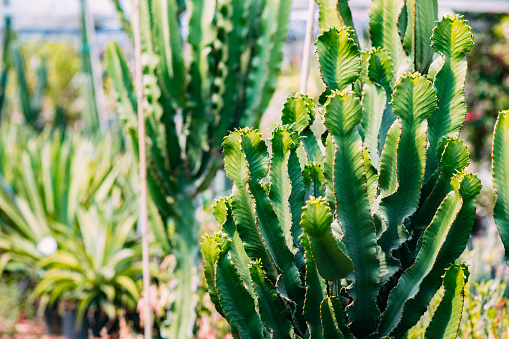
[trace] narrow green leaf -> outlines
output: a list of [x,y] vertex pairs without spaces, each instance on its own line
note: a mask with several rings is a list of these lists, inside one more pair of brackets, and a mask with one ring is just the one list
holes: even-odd
[[16,71],[19,101],[23,115],[27,124],[34,125],[37,119],[36,112],[32,109],[30,105],[31,101],[31,96],[25,74],[25,61],[23,56],[20,51],[19,47],[13,44],[11,51],[12,59],[15,70]]
[[[108,74],[112,79],[114,88],[117,94],[118,110],[121,118],[124,122],[126,129],[130,130],[135,130],[137,125],[137,107],[136,94],[134,90],[131,75],[125,59],[120,49],[119,45],[115,42],[110,42],[107,46],[105,52]],[[132,142],[137,143],[137,139]]]

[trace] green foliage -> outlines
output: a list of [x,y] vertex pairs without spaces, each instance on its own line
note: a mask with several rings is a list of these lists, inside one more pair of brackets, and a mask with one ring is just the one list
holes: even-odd
[[[165,334],[173,338],[185,338],[191,335],[194,322],[195,288],[191,278],[196,274],[198,263],[197,228],[195,198],[208,188],[222,164],[220,145],[227,133],[237,127],[247,125],[258,125],[275,89],[282,59],[282,48],[286,38],[291,1],[195,0],[185,2],[173,0],[144,0],[140,2],[141,22],[143,81],[145,97],[143,108],[146,116],[148,156],[148,185],[150,193],[165,226],[157,237],[170,246],[166,250],[176,255],[177,263],[176,274],[181,276],[171,322]],[[106,62],[118,99],[119,114],[136,153],[138,141],[137,130],[137,103],[133,84],[126,60],[115,43],[110,43],[106,50]],[[281,204],[277,212],[289,219],[289,210]],[[288,230],[284,235],[289,242],[291,234]],[[270,279],[276,277],[275,265]],[[123,16],[116,1],[118,15]],[[263,188],[259,185],[257,192],[262,194]],[[279,199],[288,199],[284,193]],[[184,38],[183,30],[189,30]]]
[[[465,117],[462,83],[465,73],[464,53],[472,46],[471,28],[460,16],[447,16],[436,23],[436,1],[375,1],[370,8],[370,30],[373,49],[360,53],[351,28],[334,26],[322,31],[316,42],[321,74],[327,88],[320,98],[324,105],[320,115],[326,130],[320,139],[303,133],[316,117],[311,101],[306,96],[296,95],[289,98],[283,109],[282,125],[274,128],[270,142],[271,155],[256,129],[241,129],[231,133],[223,143],[226,173],[233,183],[232,195],[217,202],[214,215],[222,230],[204,238],[202,245],[211,300],[232,326],[232,332],[246,337],[377,338],[388,337],[403,338],[425,312],[432,298],[443,284],[445,292],[426,333],[429,338],[455,338],[460,322],[468,268],[456,261],[465,248],[475,218],[475,198],[481,190],[480,179],[465,169],[470,161],[466,146],[456,137]],[[343,2],[336,7],[319,0],[321,24],[347,22]],[[401,10],[412,24],[404,33],[398,27]],[[242,322],[237,318],[248,312],[252,321]],[[432,48],[441,55],[434,61]],[[322,13],[329,7],[336,13]],[[436,166],[428,169],[432,157]],[[251,327],[261,322],[264,327]]]
[[[81,135],[46,129],[39,133],[29,127],[3,124],[0,129],[0,273],[22,274],[30,283],[37,284],[35,295],[40,296],[42,305],[65,301],[76,305],[78,321],[82,321],[84,312],[90,309],[99,308],[105,311],[110,320],[115,321],[119,310],[135,310],[139,295],[138,285],[134,282],[141,276],[141,249],[134,228],[137,218],[133,188],[129,169],[133,163],[132,157],[121,153],[121,145],[109,135],[100,134],[87,138]],[[54,241],[57,251],[52,254],[46,253],[42,245],[49,240]]]
[[4,29],[2,45],[2,57],[0,67],[0,122],[2,115],[5,99],[7,82],[8,78],[9,65],[9,54],[11,42],[13,37],[13,33],[11,29],[11,18],[6,16],[4,23]]
[[493,184],[496,192],[496,201],[494,211],[494,216],[505,250],[506,263],[509,264],[509,187],[508,183],[509,179],[509,169],[508,165],[509,161],[509,111],[502,111],[499,115],[494,130],[492,156],[493,160],[492,165]]
[[124,199],[132,199],[133,192],[129,180],[129,169],[132,159],[127,156],[119,156],[120,144],[114,142],[108,135],[99,135],[94,139],[88,140],[79,134],[71,135],[55,130],[45,130],[40,134],[35,133],[31,128],[5,124],[0,129],[0,228],[3,269],[33,271],[34,262],[43,256],[35,247],[44,237],[52,235],[55,230],[64,229],[76,231],[77,214],[79,210],[96,204],[100,206],[112,197],[115,206],[122,206]]
[[[475,339],[490,338],[505,338],[509,324],[509,309],[508,304],[509,300],[505,292],[506,291],[507,281],[498,276],[493,279],[476,281],[474,276],[469,276],[469,282],[465,290],[465,299],[460,326],[457,335],[458,338],[471,338]],[[425,315],[422,317],[418,324],[411,329],[408,334],[410,338],[423,338],[431,318],[444,294],[444,288],[441,288],[435,295],[432,300]],[[470,255],[475,256],[475,260],[478,264],[490,266],[491,262],[485,261],[479,262],[479,252],[476,248]]]
[[14,45],[12,48],[12,60],[16,72],[19,100],[21,111],[25,119],[26,123],[32,126],[36,126],[42,107],[42,100],[46,86],[47,76],[47,71],[45,61],[41,62],[36,72],[37,76],[37,82],[33,90],[30,90],[26,77],[24,58],[20,51],[19,46]]
[[110,319],[116,319],[119,309],[135,310],[141,292],[135,281],[140,277],[142,272],[141,261],[141,248],[138,237],[133,237],[132,231],[136,223],[137,217],[130,206],[122,210],[116,210],[111,206],[100,213],[95,207],[88,210],[80,209],[77,213],[77,230],[65,229],[59,237],[58,250],[54,253],[38,261],[38,266],[44,269],[41,279],[34,291],[35,295],[48,297],[50,305],[57,301],[69,301],[77,304],[77,311],[76,315],[78,322],[82,321],[86,311],[93,307],[99,307],[104,310]]

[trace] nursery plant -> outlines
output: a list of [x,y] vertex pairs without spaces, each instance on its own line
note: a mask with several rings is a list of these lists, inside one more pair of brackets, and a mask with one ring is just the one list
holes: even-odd
[[[255,129],[238,129],[224,139],[225,172],[233,183],[231,195],[216,202],[214,215],[222,229],[203,238],[202,248],[208,291],[217,311],[228,320],[234,337],[251,338],[271,337],[280,338],[360,338],[405,337],[408,330],[418,322],[435,294],[443,284],[445,292],[424,334],[429,338],[455,338],[461,319],[464,289],[469,274],[466,266],[456,260],[464,250],[473,225],[477,194],[482,190],[479,178],[465,170],[470,161],[467,148],[457,136],[467,114],[463,89],[467,67],[465,54],[473,44],[471,29],[461,16],[446,16],[437,22],[437,1],[392,1],[373,0],[370,9],[369,27],[372,49],[363,52],[359,51],[347,2],[319,1],[321,32],[316,41],[316,52],[326,89],[319,99],[321,106],[315,109],[312,99],[301,94],[290,97],[283,108],[281,125],[274,128],[270,142],[270,155],[266,143]],[[324,120],[325,132],[316,139],[310,127],[316,118]]]
[[42,277],[34,291],[35,295],[42,297],[51,305],[57,301],[65,301],[75,307],[77,323],[81,325],[87,311],[94,310],[104,311],[112,323],[122,311],[134,312],[141,293],[136,282],[142,274],[141,259],[141,248],[138,237],[134,232],[137,219],[137,214],[133,210],[134,204],[130,203],[121,209],[116,208],[111,204],[99,211],[95,205],[87,210],[80,208],[77,214],[77,230],[63,229],[58,250],[54,253],[39,260],[38,266],[44,269]]
[[113,141],[111,137],[102,134],[90,139],[78,134],[71,135],[57,130],[44,129],[41,134],[26,126],[4,124],[0,128],[0,251],[0,270],[34,270],[35,262],[43,256],[36,246],[46,236],[56,236],[54,231],[64,228],[76,231],[77,210],[97,204],[100,208],[106,200],[112,200],[119,207],[123,205],[126,199],[132,199],[133,190],[130,182],[129,166],[133,159],[127,155],[119,155],[121,143]]
[[[144,105],[149,153],[148,162],[148,188],[165,227],[152,227],[152,231],[166,253],[173,253],[177,259],[175,274],[178,284],[166,335],[173,338],[191,337],[194,325],[199,257],[197,211],[197,197],[208,188],[222,164],[220,148],[224,136],[236,126],[257,125],[275,90],[285,41],[291,0],[261,1],[215,0],[209,1],[141,0],[141,22]],[[106,51],[108,71],[117,93],[119,114],[136,153],[138,141],[137,130],[137,102],[127,62],[117,44],[111,42]],[[116,1],[116,6],[122,16],[121,8]],[[124,19],[124,27],[129,26]]]

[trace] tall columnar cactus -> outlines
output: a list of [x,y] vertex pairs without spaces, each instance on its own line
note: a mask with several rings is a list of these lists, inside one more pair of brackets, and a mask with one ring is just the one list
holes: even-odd
[[[370,11],[370,31],[373,48],[364,52],[359,51],[352,28],[341,25],[352,21],[345,0],[332,5],[320,0],[320,24],[326,27],[331,20],[337,25],[321,31],[315,46],[326,91],[319,97],[324,107],[317,109],[327,131],[316,139],[309,127],[316,117],[312,99],[300,94],[290,97],[284,106],[281,125],[274,129],[270,143],[271,153],[255,129],[240,129],[230,134],[223,142],[226,173],[233,183],[231,195],[217,202],[213,212],[222,229],[204,238],[202,245],[209,293],[217,309],[230,323],[234,337],[251,338],[269,337],[354,338],[403,337],[427,309],[429,302],[442,285],[446,288],[443,298],[435,312],[426,333],[428,338],[454,338],[461,319],[464,286],[468,277],[468,268],[456,261],[465,248],[475,217],[475,199],[481,188],[480,179],[465,170],[470,161],[466,146],[456,136],[465,116],[463,85],[466,69],[464,54],[473,43],[470,26],[459,16],[446,16],[436,24],[436,1],[392,1],[373,0]],[[397,28],[403,14],[409,19],[406,31]],[[439,55],[433,61],[433,48]]]
[[[282,59],[282,48],[286,38],[291,0],[260,1],[256,0],[192,0],[184,2],[175,0],[141,0],[142,55],[146,119],[150,156],[148,162],[148,184],[151,196],[163,221],[169,223],[167,228],[154,230],[165,250],[176,255],[178,263],[176,271],[178,284],[171,328],[167,336],[173,338],[183,338],[191,335],[194,322],[195,284],[199,261],[198,256],[196,210],[195,198],[208,187],[222,163],[220,148],[224,135],[238,126],[257,125],[274,92]],[[137,140],[137,112],[135,92],[126,60],[115,43],[111,43],[106,50],[108,69],[118,96],[120,116],[136,150]]]

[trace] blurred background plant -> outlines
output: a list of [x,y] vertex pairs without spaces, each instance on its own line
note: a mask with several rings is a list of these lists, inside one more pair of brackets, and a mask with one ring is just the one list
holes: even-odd
[[474,160],[485,166],[491,162],[491,140],[493,129],[498,112],[509,107],[509,16],[500,14],[482,14],[464,13],[467,19],[472,23],[475,33],[475,46],[467,56],[469,70],[465,86],[466,100],[468,110],[466,122],[463,128],[463,132],[471,146],[469,150]]
[[29,126],[3,124],[0,129],[0,269],[6,277],[23,276],[24,284],[29,284],[38,296],[48,295],[40,300],[42,308],[49,300],[51,308],[55,302],[79,305],[77,315],[79,320],[92,302],[104,310],[110,321],[115,321],[118,309],[134,311],[139,293],[135,280],[140,276],[139,252],[134,226],[137,219],[135,194],[136,180],[131,176],[133,159],[128,153],[122,154],[120,140],[106,134],[99,134],[89,137],[75,133],[71,134],[55,129],[45,129],[39,133]]

